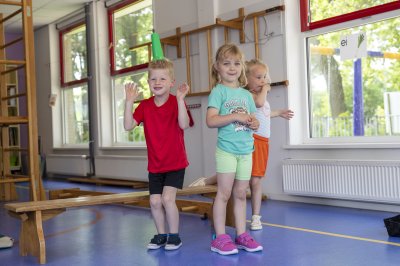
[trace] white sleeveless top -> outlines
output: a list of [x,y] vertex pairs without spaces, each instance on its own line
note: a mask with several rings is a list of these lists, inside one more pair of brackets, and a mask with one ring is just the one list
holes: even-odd
[[258,119],[260,124],[258,130],[253,132],[256,134],[263,137],[267,138],[271,137],[270,136],[271,111],[269,103],[266,98],[264,105],[262,107],[258,108],[255,114],[256,118]]

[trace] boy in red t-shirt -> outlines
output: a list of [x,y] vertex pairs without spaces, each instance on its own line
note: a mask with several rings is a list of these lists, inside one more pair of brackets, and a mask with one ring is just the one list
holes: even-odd
[[[150,201],[151,210],[158,234],[153,237],[148,245],[148,249],[157,249],[164,246],[165,250],[176,250],[182,245],[178,232],[179,228],[179,213],[175,202],[177,190],[182,188],[184,179],[185,169],[189,164],[187,159],[184,141],[184,129],[189,127],[189,116],[184,99],[189,90],[189,85],[183,84],[177,88],[176,96],[170,94],[170,90],[175,84],[172,62],[165,58],[149,62],[148,83],[153,96],[140,102],[132,115],[133,105],[139,94],[136,83],[125,84],[126,97],[125,101],[124,124],[125,130],[129,131],[143,122],[147,147],[148,161]],[[169,232],[167,235],[166,224],[168,225]]]

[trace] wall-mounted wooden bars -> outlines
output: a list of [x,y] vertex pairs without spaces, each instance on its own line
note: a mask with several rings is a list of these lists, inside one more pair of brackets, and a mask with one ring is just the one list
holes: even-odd
[[[37,120],[36,101],[36,89],[34,57],[34,41],[32,19],[32,0],[22,0],[18,1],[0,1],[0,5],[7,5],[20,6],[21,8],[4,18],[0,13],[0,75],[2,76],[0,86],[0,109],[1,155],[2,159],[1,163],[0,188],[0,200],[16,200],[16,193],[14,183],[19,182],[29,181],[30,187],[30,194],[31,200],[44,200],[46,197],[41,178],[39,173]],[[5,44],[4,22],[17,15],[21,15],[23,30],[20,37]],[[28,161],[28,176],[15,175],[12,171],[10,164],[10,153],[26,152]],[[22,124],[27,124],[27,147],[20,147],[10,146],[10,129]],[[25,92],[17,93],[17,84],[14,85],[14,94],[9,93],[5,77],[22,69],[25,71]],[[23,40],[23,51],[20,53],[24,55],[24,60],[7,60],[5,50],[5,48],[17,43]],[[26,115],[22,116],[17,113],[9,113],[9,101],[13,100],[17,100],[21,97],[25,97],[26,108]]]
[[[181,38],[185,38],[185,54],[186,60],[187,82],[191,88],[191,72],[190,49],[190,36],[194,34],[205,32],[207,45],[207,57],[208,69],[210,69],[212,64],[212,38],[211,31],[218,27],[224,27],[224,41],[229,43],[229,29],[239,30],[239,38],[241,43],[245,43],[245,39],[244,24],[246,19],[253,19],[254,35],[254,52],[256,58],[260,58],[258,21],[258,18],[274,12],[285,10],[285,6],[283,5],[261,11],[252,13],[245,15],[243,7],[238,10],[238,17],[230,20],[225,21],[219,18],[216,19],[216,23],[211,25],[205,26],[182,33],[180,28],[176,28],[176,35],[171,36],[159,39],[163,46],[168,45],[176,46],[177,50],[177,57],[181,58],[182,54],[181,49]],[[147,46],[149,53],[149,60],[151,60],[151,43],[146,43],[129,48],[132,50],[142,47]],[[289,81],[285,81],[275,82],[270,85],[272,86],[278,86],[287,85]],[[205,92],[208,93],[209,89],[196,93],[190,92],[189,96],[197,95],[201,95]],[[211,77],[209,74],[209,88],[211,88]]]

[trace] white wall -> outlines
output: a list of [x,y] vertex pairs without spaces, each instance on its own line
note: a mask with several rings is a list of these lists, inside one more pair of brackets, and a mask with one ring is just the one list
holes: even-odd
[[[267,16],[268,32],[274,32],[271,39],[262,43],[260,48],[261,58],[270,66],[272,82],[289,79],[289,87],[274,87],[269,97],[272,109],[289,107],[295,111],[295,118],[288,122],[281,119],[273,119],[267,177],[263,184],[263,191],[272,199],[299,201],[364,208],[393,210],[397,208],[389,205],[291,196],[282,193],[282,160],[286,158],[309,158],[313,159],[346,158],[352,159],[399,158],[399,148],[393,149],[374,147],[369,148],[344,145],[334,148],[318,145],[303,145],[303,131],[307,124],[305,84],[302,72],[304,59],[302,56],[304,47],[300,41],[298,1],[287,1],[285,12],[278,12]],[[242,1],[238,0],[222,1],[205,0],[169,1],[155,0],[155,28],[162,37],[174,34],[176,26],[185,31],[214,23],[216,18],[229,19],[237,17],[239,8],[244,6],[246,14],[259,11],[282,4],[280,0],[265,1],[261,0]],[[58,60],[53,51],[58,49],[54,40],[54,27],[50,26],[36,31],[38,98],[42,102],[38,110],[39,118],[39,135],[44,136],[43,142],[46,153],[54,153],[51,122],[56,120],[57,113],[51,114],[51,110],[46,103],[52,87],[56,87],[52,73],[58,71]],[[105,108],[96,108],[97,126],[96,154],[99,158],[98,163],[102,163],[97,172],[98,177],[109,177],[113,170],[117,178],[129,179],[131,176],[138,180],[147,180],[147,174],[144,168],[145,150],[111,148],[107,148],[110,131],[101,131],[100,128],[111,126],[111,113],[104,112]],[[187,97],[187,104],[201,104],[201,108],[192,110],[195,126],[185,131],[185,138],[190,165],[187,170],[185,185],[198,177],[211,175],[215,173],[214,153],[217,133],[215,129],[208,129],[205,123],[205,116],[207,104],[207,96]],[[95,62],[94,74],[96,91],[96,106],[111,105],[111,95],[103,92],[110,91],[110,83],[108,77],[107,36],[101,27],[105,27],[105,18],[99,18],[93,34],[99,34],[94,43],[93,51],[98,57]],[[209,73],[206,64],[207,57],[200,42],[193,41],[192,59],[196,64],[192,68],[194,76],[192,87],[204,90],[208,83],[205,79]],[[167,51],[167,56],[174,60],[177,76],[177,83],[184,81],[186,76],[182,59],[178,60],[173,48]],[[254,46],[251,40],[240,46],[248,59],[254,57]],[[212,44],[214,52],[221,43],[221,31],[213,34],[214,40]],[[95,14],[100,17],[105,14],[104,5],[97,1]],[[252,39],[252,23],[246,22],[247,35]],[[233,42],[238,43],[238,34],[232,31],[231,36]],[[123,163],[129,156],[138,156],[129,164]],[[260,32],[264,31],[263,21],[260,21]],[[65,151],[56,150],[56,152],[77,153],[71,150]],[[87,149],[77,152],[87,154]],[[117,156],[126,156],[119,161]],[[108,155],[110,160],[106,160]]]

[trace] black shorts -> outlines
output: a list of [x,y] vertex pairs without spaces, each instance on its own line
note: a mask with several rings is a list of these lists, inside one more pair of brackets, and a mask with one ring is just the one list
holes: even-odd
[[185,168],[179,170],[162,173],[150,173],[150,171],[148,176],[149,180],[149,189],[150,195],[155,194],[162,194],[164,185],[165,186],[169,186],[174,187],[178,189],[182,189],[183,185],[185,172]]

